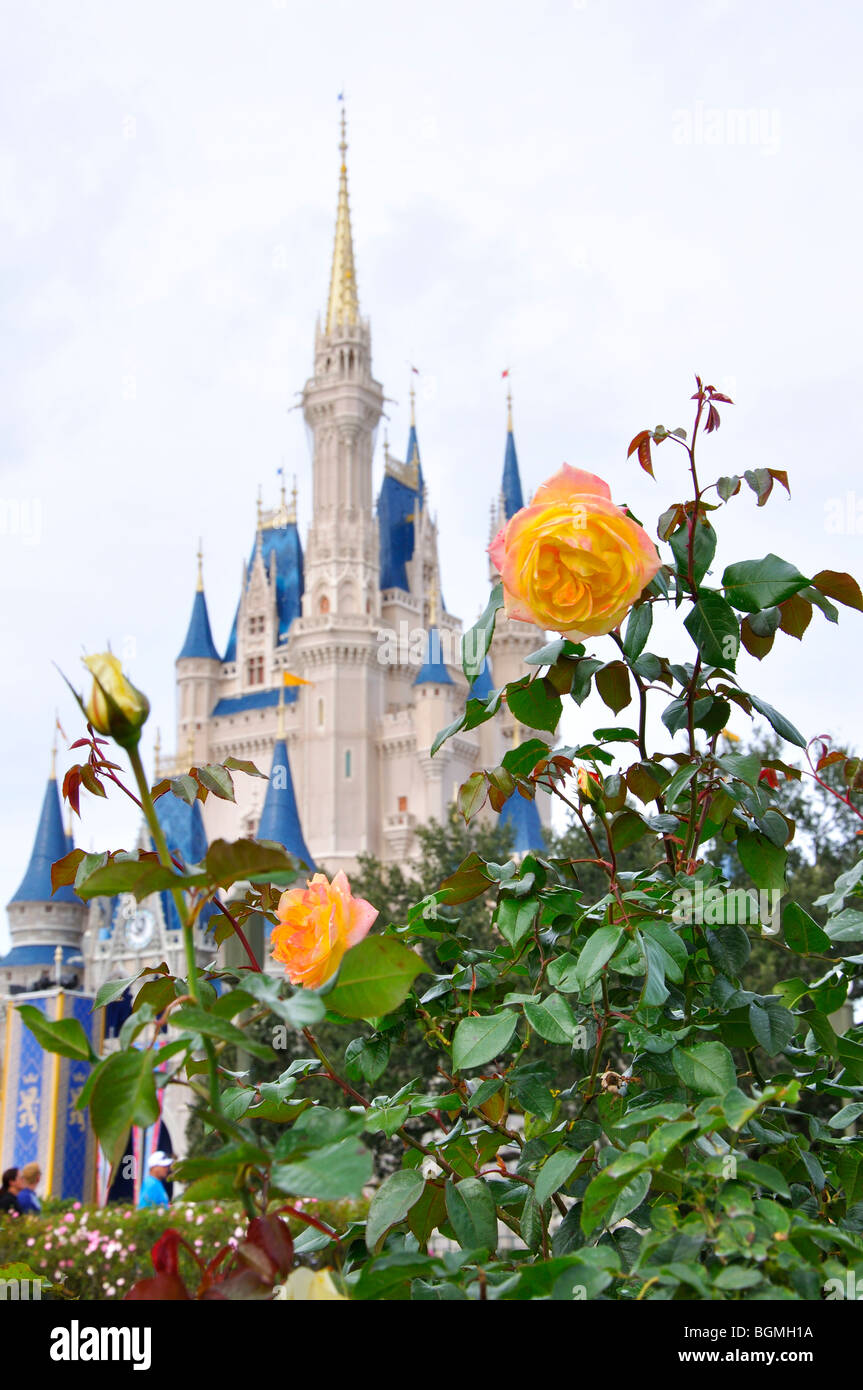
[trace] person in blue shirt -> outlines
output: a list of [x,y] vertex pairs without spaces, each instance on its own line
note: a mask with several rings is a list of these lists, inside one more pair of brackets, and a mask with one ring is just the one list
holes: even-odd
[[35,1189],[41,1180],[42,1175],[38,1163],[32,1162],[24,1165],[19,1169],[18,1178],[19,1187],[17,1195],[19,1207],[23,1214],[41,1214],[41,1203],[36,1194]]
[[138,1208],[169,1205],[170,1199],[164,1183],[170,1170],[172,1157],[157,1149],[150,1156],[148,1162],[148,1172],[142,1183],[138,1203]]

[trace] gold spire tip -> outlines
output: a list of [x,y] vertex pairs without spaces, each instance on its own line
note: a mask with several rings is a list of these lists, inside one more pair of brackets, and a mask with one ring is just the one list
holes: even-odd
[[202,593],[204,588],[203,579],[203,552],[202,541],[199,537],[197,556],[197,591]]
[[347,150],[345,109],[342,105],[341,116],[340,169],[336,224],[329,296],[325,325],[325,333],[331,337],[337,330],[355,326],[359,321],[359,312],[348,193],[346,154]]
[[414,385],[412,381],[411,384],[409,393],[410,399],[410,424],[412,428],[416,428],[415,402],[416,394]]
[[298,497],[297,478],[294,474],[291,497],[291,504],[288,510],[288,519],[289,523],[297,524],[297,501]]
[[507,386],[507,430],[510,434],[513,429],[512,404],[512,394],[511,387]]

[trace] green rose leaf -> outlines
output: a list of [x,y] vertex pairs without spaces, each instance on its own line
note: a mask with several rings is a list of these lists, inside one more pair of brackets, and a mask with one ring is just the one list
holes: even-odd
[[831,942],[827,934],[802,907],[795,903],[789,903],[782,914],[782,931],[787,946],[797,954],[806,955],[813,953],[820,954],[829,950]]
[[153,1067],[161,1059],[155,1050],[132,1049],[111,1054],[99,1066],[89,1099],[90,1117],[100,1143],[113,1168],[118,1164],[125,1150],[130,1128],[134,1125],[145,1128],[154,1123],[160,1115]]
[[426,970],[425,964],[415,952],[391,937],[369,936],[345,953],[335,987],[324,997],[327,1009],[346,1018],[375,1018],[394,1012],[407,998],[415,978]]
[[366,1245],[370,1252],[375,1253],[389,1230],[404,1220],[410,1210],[423,1194],[425,1183],[423,1176],[417,1169],[403,1169],[388,1176],[375,1194],[370,1205],[366,1227]]
[[[693,574],[695,585],[699,587],[708,570],[715,554],[717,540],[716,533],[708,521],[700,517],[696,523],[693,547]],[[689,526],[687,520],[671,536],[669,542],[676,561],[677,573],[684,579],[688,579],[689,549]]]
[[736,1086],[737,1076],[731,1052],[723,1044],[716,1042],[705,1042],[690,1048],[676,1047],[671,1055],[674,1068],[684,1085],[700,1094],[722,1096]]
[[359,1196],[364,1186],[371,1178],[373,1170],[373,1157],[370,1151],[352,1137],[336,1143],[327,1144],[294,1161],[274,1165],[272,1169],[272,1182],[284,1193],[327,1201]]
[[551,1155],[543,1165],[537,1177],[534,1192],[535,1199],[540,1208],[560,1188],[565,1185],[581,1161],[583,1155],[570,1149],[561,1149]]
[[772,843],[765,835],[741,827],[738,831],[736,844],[741,864],[758,889],[783,891],[785,887],[785,870],[787,858],[786,850]]
[[553,1043],[562,1044],[571,1042],[577,1026],[569,1005],[561,994],[553,994],[542,1000],[524,1003],[524,1015],[533,1030],[546,1040]]
[[612,661],[604,666],[596,673],[595,680],[596,689],[604,703],[616,714],[632,702],[629,673],[623,661]]
[[513,684],[507,687],[507,702],[514,717],[522,723],[534,728],[554,733],[561,718],[562,706],[561,700],[551,685],[539,676],[523,685]]
[[623,644],[625,655],[630,662],[637,660],[643,651],[651,631],[653,618],[652,609],[653,605],[649,602],[636,605],[631,611],[627,623]]
[[474,626],[463,637],[462,660],[463,669],[468,682],[472,683],[481,672],[493,637],[497,612],[503,607],[504,602],[502,582],[497,582],[492,588],[486,608]]
[[799,573],[795,566],[771,553],[760,560],[744,561],[728,566],[723,573],[722,584],[727,599],[738,610],[752,613],[777,605],[809,585],[811,581]]
[[456,1029],[453,1040],[452,1058],[454,1069],[461,1071],[483,1065],[496,1057],[507,1048],[516,1030],[518,1016],[510,1010],[482,1017],[469,1017],[461,1020]]
[[578,989],[583,990],[591,981],[597,977],[602,969],[614,954],[624,935],[622,927],[608,925],[598,929],[587,939],[578,958],[578,963],[575,973]]
[[733,670],[739,649],[739,621],[732,607],[720,594],[710,591],[703,591],[685,620],[684,625],[705,662],[710,665]]
[[806,741],[802,734],[782,715],[773,707],[766,702],[749,693],[748,698],[753,708],[769,722],[776,733],[783,739],[801,748],[806,748]]
[[798,1021],[793,1014],[783,1006],[774,1002],[759,1003],[753,1002],[749,1008],[749,1020],[752,1031],[761,1047],[772,1057],[781,1053],[796,1031]]
[[76,1060],[84,1060],[94,1063],[98,1061],[98,1057],[93,1050],[79,1021],[73,1018],[54,1021],[48,1020],[40,1009],[31,1005],[20,1005],[17,1010],[26,1026],[33,1035],[40,1047],[46,1051]]
[[446,1185],[446,1202],[447,1214],[459,1244],[463,1249],[472,1251],[482,1249],[494,1252],[497,1246],[497,1216],[494,1199],[488,1185],[483,1179],[468,1177],[456,1183],[448,1181]]

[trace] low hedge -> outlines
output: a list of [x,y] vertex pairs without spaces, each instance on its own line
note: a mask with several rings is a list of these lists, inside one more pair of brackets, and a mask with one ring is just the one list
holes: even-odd
[[[117,1204],[102,1208],[74,1203],[47,1202],[41,1216],[0,1216],[0,1279],[4,1266],[20,1263],[67,1291],[69,1296],[84,1300],[122,1299],[134,1283],[153,1274],[150,1249],[158,1238],[173,1225],[205,1261],[227,1243],[236,1242],[245,1230],[246,1219],[241,1204],[229,1201],[187,1203],[181,1198],[169,1208],[149,1208],[141,1210]],[[334,1229],[343,1230],[352,1220],[362,1218],[366,1203],[297,1201]],[[193,1288],[196,1282],[194,1262],[185,1250],[181,1252],[182,1272]],[[293,1216],[289,1221],[294,1234],[307,1227]]]

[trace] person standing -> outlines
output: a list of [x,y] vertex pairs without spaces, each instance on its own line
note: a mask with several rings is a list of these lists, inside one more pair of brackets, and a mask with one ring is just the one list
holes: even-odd
[[18,1193],[20,1189],[19,1176],[19,1168],[11,1167],[2,1173],[2,1185],[0,1185],[0,1213],[20,1215],[21,1209],[18,1198]]
[[150,1156],[148,1162],[148,1173],[142,1183],[138,1203],[138,1208],[169,1205],[170,1199],[163,1181],[167,1178],[172,1162],[172,1157],[157,1149]]
[[36,1194],[35,1190],[41,1180],[41,1170],[37,1162],[32,1162],[22,1166],[18,1173],[18,1185],[17,1199],[21,1213],[37,1215],[41,1213],[41,1202]]

